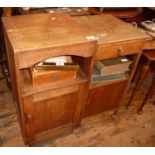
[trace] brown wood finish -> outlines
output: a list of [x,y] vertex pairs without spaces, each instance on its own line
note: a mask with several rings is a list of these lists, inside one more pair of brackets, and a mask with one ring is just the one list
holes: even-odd
[[74,92],[66,94],[56,97],[51,97],[51,99],[48,99],[36,102],[33,102],[34,107],[34,111],[32,115],[34,117],[35,123],[34,121],[35,125],[36,133],[40,133],[45,131],[51,129],[70,123],[72,123],[73,116],[75,109],[76,102],[75,101],[77,92]]
[[143,40],[142,39],[140,40],[136,40],[124,41],[111,44],[112,43],[101,45],[98,47],[97,53],[95,57],[96,60],[98,60],[112,58],[128,55],[137,54],[141,51],[141,48],[143,44]]
[[[9,60],[9,65],[13,90],[14,98],[18,106],[18,109],[24,140],[26,144],[31,144],[49,137],[50,136],[54,137],[64,133],[69,132],[80,125],[80,122],[83,116],[94,114],[119,106],[119,99],[121,99],[124,91],[129,84],[134,73],[140,56],[143,43],[146,35],[141,32],[137,29],[110,15],[103,15],[77,18],[61,13],[59,14],[37,14],[7,17],[2,19],[4,28],[5,40],[7,47],[7,52]],[[80,65],[80,69],[77,74],[77,77],[73,79],[69,79],[40,85],[33,85],[30,75],[28,73],[28,68],[37,63],[47,58],[60,55],[71,55],[74,61]],[[124,55],[128,55],[133,56],[133,63],[129,77],[116,81],[102,83],[95,85],[91,85],[91,76],[97,50],[98,50],[97,59],[99,60]],[[124,49],[124,53],[122,54],[122,50],[118,51],[122,46]],[[92,101],[86,103],[90,96]],[[108,99],[110,103],[106,103]]]
[[104,7],[106,8],[103,7],[99,8],[101,7],[96,8],[98,7],[90,7],[89,10],[90,13],[95,15],[100,14],[111,14],[117,17],[122,18],[128,18],[132,17],[137,16],[143,11],[143,8],[130,8],[130,9],[128,8],[126,9],[122,8],[124,9],[120,8],[119,9],[117,8],[108,8]]
[[[135,96],[136,92],[141,86],[142,85],[145,78],[151,70],[150,67],[151,63],[155,61],[155,50],[145,50],[142,55],[145,57],[145,61],[142,65],[139,76],[134,89],[132,93],[128,103],[127,106],[129,108],[131,106],[133,99]],[[150,96],[151,92],[152,93],[154,81],[153,81],[151,85],[152,85],[149,90],[144,100],[140,106],[139,110],[138,108],[138,113],[141,113],[144,105],[147,100]]]
[[151,38],[151,40],[147,40],[144,45],[144,49],[146,50],[150,50],[155,49],[155,39]]
[[[28,15],[4,18],[3,17],[3,22],[6,41],[7,48],[7,52],[9,59],[9,67],[11,71],[11,80],[13,88],[15,102],[17,102],[22,131],[23,131],[24,140],[26,144],[32,144],[39,140],[45,139],[49,136],[55,136],[71,131],[80,124],[82,107],[83,107],[85,95],[87,91],[86,87],[90,78],[92,63],[96,50],[97,44],[95,39],[87,39],[89,30],[76,22],[69,16],[65,14],[38,14],[36,15]],[[48,84],[37,85],[33,86],[31,78],[26,68],[30,67],[36,63],[53,56],[58,56],[60,55],[72,55],[75,57],[82,57],[81,61],[86,61],[88,66],[82,65],[80,70],[77,74],[77,77],[73,79],[68,79]]]
[[69,133],[72,131],[73,131],[73,127],[72,124],[68,124],[57,128],[48,130],[44,132],[36,134],[35,137],[35,142],[39,142],[46,139],[49,139],[49,137],[54,137],[59,136],[64,134]]
[[76,22],[77,21],[86,27],[90,28],[92,30],[90,33],[95,36],[98,40],[98,45],[97,52],[95,56],[95,61],[118,57],[123,56],[130,56],[133,62],[131,66],[131,69],[128,77],[124,82],[123,78],[122,81],[112,81],[102,82],[95,84],[91,84],[90,82],[88,97],[83,116],[88,116],[94,114],[100,113],[106,110],[109,110],[114,108],[119,107],[120,104],[123,104],[123,98],[125,95],[130,84],[136,69],[142,50],[144,42],[144,39],[149,37],[144,33],[140,32],[137,28],[135,28],[129,24],[127,24],[111,15],[96,15],[92,16],[87,16],[75,17]]
[[95,114],[102,113],[104,111],[111,109],[118,108],[119,103],[123,92],[127,82],[126,78],[125,80],[120,81],[102,86],[95,88],[90,89],[89,94],[87,100],[85,115],[85,117],[88,116]]
[[[128,107],[129,109],[132,104],[132,102],[135,96],[137,90],[139,89],[143,82],[145,78],[151,69],[150,68],[151,63],[154,61],[155,61],[155,39],[149,36],[148,35],[149,40],[148,38],[144,43],[143,49],[142,56],[145,57],[145,62],[142,64],[139,76],[135,86],[128,103],[127,105],[127,109]],[[143,102],[142,103],[137,111],[138,113],[142,113],[143,106],[144,106],[147,100],[151,95],[149,94],[152,94],[154,81],[153,80],[152,85],[146,95]],[[136,76],[135,74],[134,78],[134,80]]]
[[98,40],[98,45],[102,45],[110,43],[115,43],[119,42],[124,41],[124,42],[129,41],[140,39],[148,38],[148,34],[147,36],[146,33],[140,31],[139,29],[132,26],[130,25],[132,24],[128,24],[117,18],[111,15],[107,14],[108,15],[102,15],[84,16],[78,16],[73,18],[80,24],[89,29],[90,29],[89,34],[92,35],[96,36]]
[[[141,114],[144,106],[149,97],[153,97],[152,96],[155,92],[154,93],[155,89],[154,91],[155,87],[155,74],[154,77],[152,81],[149,89],[144,99],[139,108],[137,112],[140,114]],[[154,104],[155,106],[155,101],[153,102]]]

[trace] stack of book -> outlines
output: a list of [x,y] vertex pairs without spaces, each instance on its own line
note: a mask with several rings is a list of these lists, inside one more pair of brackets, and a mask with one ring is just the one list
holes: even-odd
[[60,56],[58,57],[54,57],[41,62],[35,65],[31,68],[30,69],[30,73],[33,85],[36,84],[42,84],[59,81],[62,80],[71,79],[76,78],[76,74],[79,68],[79,65],[73,63],[71,56]]
[[120,57],[120,58],[111,59],[99,61],[96,62],[94,68],[92,76],[92,83],[95,83],[105,81],[109,81],[118,80],[127,76],[127,75],[130,70],[130,64],[133,62],[128,59],[129,58],[124,57]]

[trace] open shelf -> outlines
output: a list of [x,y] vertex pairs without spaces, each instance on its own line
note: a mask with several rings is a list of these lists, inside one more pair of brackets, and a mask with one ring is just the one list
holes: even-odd
[[94,65],[94,68],[91,79],[91,83],[92,87],[96,87],[113,83],[118,82],[116,81],[128,80],[130,76],[131,70],[131,66],[133,62],[131,57],[129,56],[125,56],[127,57],[121,57],[109,59],[106,60],[96,61]]
[[87,82],[87,80],[84,74],[80,69],[77,73],[77,74],[76,78],[63,80],[55,82],[39,85],[40,84],[36,85],[33,85],[32,82],[29,72],[29,70],[28,69],[25,69],[21,70],[22,83],[23,89],[23,95],[25,96],[29,95],[33,95],[33,94],[48,90],[60,88],[72,85],[83,83]]
[[122,82],[125,81],[129,80],[129,76],[126,76],[126,77],[119,79],[110,81],[106,81],[97,83],[91,83],[90,87],[88,88],[92,89],[97,88],[104,86],[113,84],[118,83],[122,81]]

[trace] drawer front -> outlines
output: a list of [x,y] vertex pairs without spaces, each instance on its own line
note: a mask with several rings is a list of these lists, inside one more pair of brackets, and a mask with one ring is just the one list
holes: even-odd
[[128,41],[113,43],[108,44],[104,45],[99,45],[95,59],[98,60],[110,58],[117,57],[125,55],[135,54],[140,52],[141,50],[141,48],[143,44],[143,40],[134,40],[132,41]]

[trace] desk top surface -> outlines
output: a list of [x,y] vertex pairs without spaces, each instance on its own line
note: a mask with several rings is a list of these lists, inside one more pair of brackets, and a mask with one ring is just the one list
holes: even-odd
[[126,23],[119,19],[111,15],[105,15],[101,14],[103,15],[84,16],[80,16],[74,17],[78,22],[87,27],[91,29],[92,29],[92,33],[98,37],[98,40],[99,44],[102,44],[110,42],[114,42],[130,40],[138,39],[143,38],[148,38],[148,35],[141,31],[137,28],[134,27],[130,24]]
[[68,15],[60,13],[56,14],[50,14],[44,13],[46,14],[35,14],[15,16],[7,17],[3,17],[2,21],[7,34],[12,46],[15,53],[17,53],[25,51],[41,49],[58,46],[69,45],[78,43],[87,42],[94,40],[98,40],[99,44],[109,43],[128,40],[144,38],[147,36],[136,28],[116,18],[111,15],[99,15],[89,16],[71,17]]
[[48,48],[58,46],[69,45],[84,42],[88,42],[97,39],[87,39],[87,36],[89,36],[89,30],[79,24],[73,19],[69,15],[61,13],[53,14],[44,13],[42,14],[35,14],[23,15],[17,16],[5,17],[2,19],[3,23],[5,29],[12,46],[15,53],[16,53],[35,50],[40,49]]

